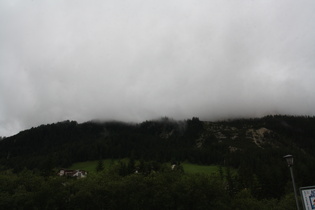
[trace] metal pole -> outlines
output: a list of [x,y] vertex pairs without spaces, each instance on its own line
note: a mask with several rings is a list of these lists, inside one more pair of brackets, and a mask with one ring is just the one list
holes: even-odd
[[295,183],[294,178],[292,167],[293,166],[289,166],[292,180],[293,187],[294,191],[295,197],[296,202],[297,210],[299,210],[298,198],[297,195]]

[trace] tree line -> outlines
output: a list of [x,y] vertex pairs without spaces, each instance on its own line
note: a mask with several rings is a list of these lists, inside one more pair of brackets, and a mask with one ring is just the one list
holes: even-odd
[[248,209],[289,210],[295,208],[293,195],[289,193],[283,196],[279,199],[258,199],[254,196],[251,189],[245,188],[235,190],[231,184],[229,179],[235,179],[224,170],[223,177],[216,174],[187,174],[180,170],[171,170],[168,166],[161,164],[158,169],[147,173],[133,173],[121,174],[122,165],[119,164],[109,170],[102,170],[96,173],[90,173],[87,178],[77,179],[54,176],[45,177],[37,172],[25,169],[18,173],[13,173],[9,171],[0,172],[0,209],[110,209],[157,209],[216,209],[220,210],[229,209]]

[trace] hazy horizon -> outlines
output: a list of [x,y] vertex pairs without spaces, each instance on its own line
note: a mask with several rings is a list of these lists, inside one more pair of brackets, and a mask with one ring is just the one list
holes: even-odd
[[45,124],[68,120],[83,122],[94,119],[136,122],[166,117],[178,120],[198,117],[202,120],[211,120],[256,117],[277,114],[315,116],[315,110],[315,12],[315,1],[309,0],[295,1],[291,0],[267,1],[249,0],[236,1],[220,0],[207,1],[173,0],[163,1],[143,0],[124,1],[74,0],[65,1],[59,0],[50,1],[30,0],[2,0],[0,7],[0,136],[9,136],[29,128]]

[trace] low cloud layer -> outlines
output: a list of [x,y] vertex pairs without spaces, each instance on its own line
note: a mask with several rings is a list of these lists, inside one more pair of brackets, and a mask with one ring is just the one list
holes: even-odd
[[0,136],[8,136],[30,127],[69,119],[81,122],[94,119],[133,121],[137,122],[165,116],[177,119],[186,119],[195,116],[205,120],[239,117],[258,117],[269,114],[315,115],[315,2],[311,0],[295,1],[291,0],[267,1],[250,0],[235,1],[219,0],[215,1],[165,0],[160,1],[146,0],[123,1],[73,0],[66,1],[58,0],[51,1],[31,0],[2,0],[0,7]]

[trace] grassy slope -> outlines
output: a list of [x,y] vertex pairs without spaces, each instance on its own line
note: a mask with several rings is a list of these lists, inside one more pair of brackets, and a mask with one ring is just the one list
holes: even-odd
[[[200,165],[184,162],[186,163],[182,163],[183,168],[186,173],[208,173],[206,174],[218,173],[218,166],[214,165]],[[89,161],[85,162],[79,162],[74,164],[69,168],[72,169],[76,169],[85,170],[89,172],[93,172],[97,169],[96,168],[98,161]],[[104,165],[105,169],[110,167],[114,164],[118,162],[118,160],[105,159],[104,161]],[[123,160],[121,161],[125,161],[127,160]]]
[[[96,166],[97,168],[98,161],[87,161],[85,162],[79,162],[74,164],[69,168],[72,169],[77,169],[84,170],[89,172],[93,172],[96,171]],[[105,170],[106,169],[110,167],[116,162],[118,162],[118,160],[105,159],[103,160],[104,166]]]
[[205,173],[209,174],[214,173],[218,173],[218,166],[214,165],[199,165],[188,163],[183,163],[182,165],[184,169],[185,172],[188,173]]

